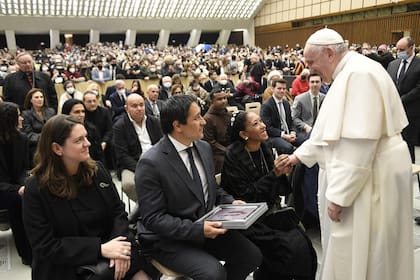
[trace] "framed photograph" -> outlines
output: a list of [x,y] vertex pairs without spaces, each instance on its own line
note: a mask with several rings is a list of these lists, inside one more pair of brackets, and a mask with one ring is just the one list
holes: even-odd
[[235,205],[229,204],[223,204],[216,207],[211,211],[199,219],[197,222],[208,221],[213,221],[222,222],[222,227],[228,229],[246,229],[250,226],[260,217],[268,210],[267,203],[248,203],[246,204]]

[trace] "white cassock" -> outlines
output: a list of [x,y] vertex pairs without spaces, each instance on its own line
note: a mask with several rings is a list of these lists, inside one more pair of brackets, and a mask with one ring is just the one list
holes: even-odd
[[[393,82],[381,65],[355,52],[348,52],[340,62],[333,75],[334,81],[323,103],[310,139],[295,151],[296,156],[309,167],[318,162],[320,168],[318,197],[323,251],[320,280],[412,280],[414,272],[413,254],[412,187],[411,161],[408,149],[400,134],[402,130],[408,123],[401,101]],[[344,207],[338,223],[332,222],[327,213],[328,200]]]

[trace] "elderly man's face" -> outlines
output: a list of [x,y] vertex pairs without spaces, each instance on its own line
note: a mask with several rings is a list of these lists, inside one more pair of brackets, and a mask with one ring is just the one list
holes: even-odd
[[317,73],[321,75],[322,79],[326,82],[331,82],[333,73],[336,66],[332,63],[336,55],[335,51],[327,46],[323,47],[316,46],[312,45],[306,45],[304,51],[304,56],[311,73]]

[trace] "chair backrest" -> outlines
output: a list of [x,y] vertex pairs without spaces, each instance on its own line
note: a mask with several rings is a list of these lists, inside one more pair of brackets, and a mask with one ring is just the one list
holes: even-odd
[[228,112],[233,112],[238,111],[238,107],[236,106],[227,106],[226,108]]
[[260,115],[261,103],[257,102],[249,102],[251,103],[246,103],[245,106],[245,111],[249,112],[253,112],[257,114],[258,115]]

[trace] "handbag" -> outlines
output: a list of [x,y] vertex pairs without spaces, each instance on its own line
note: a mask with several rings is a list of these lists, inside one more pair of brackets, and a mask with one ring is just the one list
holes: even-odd
[[300,227],[300,222],[298,217],[293,207],[284,207],[272,212],[265,216],[263,222],[268,226],[273,229],[285,231],[289,231],[297,227]]
[[109,268],[109,264],[108,260],[102,259],[100,259],[97,264],[85,265],[80,266],[76,269],[77,279],[80,280],[113,280],[114,278],[114,273],[113,269]]

